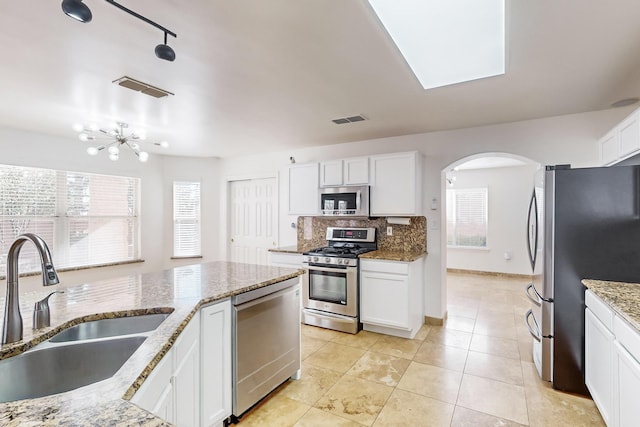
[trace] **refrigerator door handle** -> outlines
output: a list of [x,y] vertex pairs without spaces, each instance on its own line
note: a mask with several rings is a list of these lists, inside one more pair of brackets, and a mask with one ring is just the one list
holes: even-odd
[[[539,295],[535,290],[533,282],[526,285],[525,289],[525,293],[529,300],[537,306],[540,307],[542,303],[542,301]],[[530,291],[533,287],[534,291],[534,295],[532,295]]]
[[[538,228],[539,224],[537,224],[538,212],[537,200],[534,188],[530,201],[527,220],[527,249],[530,263],[533,271],[535,269],[536,260],[537,256],[538,236]],[[533,216],[533,224],[532,221],[532,214]]]
[[[542,338],[535,320],[535,317],[533,317],[533,313],[531,309],[529,309],[525,315],[525,322],[529,331],[531,335],[537,342],[541,342]],[[533,318],[533,322],[535,326],[535,331],[529,321],[530,318]]]
[[543,298],[541,294],[538,291],[533,283],[532,282],[532,287],[536,295],[540,301],[552,303],[554,302],[554,299],[552,298]]

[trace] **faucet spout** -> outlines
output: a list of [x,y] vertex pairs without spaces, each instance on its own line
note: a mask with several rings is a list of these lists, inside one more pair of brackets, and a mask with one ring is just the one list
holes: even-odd
[[5,304],[3,330],[1,345],[22,340],[23,336],[23,324],[19,306],[18,269],[18,258],[21,248],[27,241],[31,241],[35,246],[40,256],[42,267],[43,286],[47,286],[54,285],[59,283],[59,279],[52,262],[50,251],[44,240],[38,235],[31,233],[25,233],[17,237],[10,247],[7,257],[7,270],[6,274],[7,284],[7,291]]

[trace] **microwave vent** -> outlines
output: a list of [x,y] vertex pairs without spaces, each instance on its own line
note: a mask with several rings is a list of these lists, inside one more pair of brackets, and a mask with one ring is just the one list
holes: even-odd
[[356,116],[352,116],[343,118],[333,119],[332,122],[336,124],[340,124],[353,123],[363,121],[367,119],[364,116],[360,115],[354,115]]

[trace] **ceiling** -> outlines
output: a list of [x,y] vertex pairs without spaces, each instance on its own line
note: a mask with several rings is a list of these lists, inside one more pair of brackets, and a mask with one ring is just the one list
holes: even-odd
[[[84,0],[93,12],[93,21],[84,25],[62,14],[60,1],[25,0],[0,4],[0,35],[3,42],[3,63],[0,67],[0,126],[29,130],[73,139],[84,149],[72,127],[76,122],[105,124],[120,120],[145,129],[151,140],[169,140],[168,154],[223,157],[499,123],[603,109],[619,99],[640,95],[640,2],[636,0],[596,1],[568,0],[507,1],[507,71],[505,75],[429,90],[422,89],[365,0],[135,0],[120,0],[122,4],[178,34],[177,40],[169,36],[168,44],[176,50],[176,62],[157,60],[152,49],[163,40],[163,32],[100,0]],[[171,92],[174,96],[157,99],[117,86],[111,82],[125,75]],[[337,125],[330,120],[360,114],[366,121]]]

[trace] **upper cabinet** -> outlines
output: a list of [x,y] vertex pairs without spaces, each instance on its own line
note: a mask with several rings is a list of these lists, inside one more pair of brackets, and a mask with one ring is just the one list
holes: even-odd
[[623,160],[636,154],[640,153],[640,108],[632,113],[599,140],[600,148],[600,159],[602,165],[611,165]]
[[352,158],[320,162],[320,187],[359,185],[365,185],[369,183],[369,157]]
[[288,210],[290,215],[307,215],[311,216],[319,214],[319,180],[318,163],[310,163],[308,164],[296,164],[289,166],[289,208]]
[[370,157],[371,177],[371,185],[370,206],[371,216],[378,216],[421,215],[422,198],[421,191],[421,157],[419,152],[409,152],[405,153],[394,153],[374,156]]
[[640,110],[637,110],[624,120],[617,126],[620,149],[620,157],[625,157],[630,154],[637,152],[640,148]]

